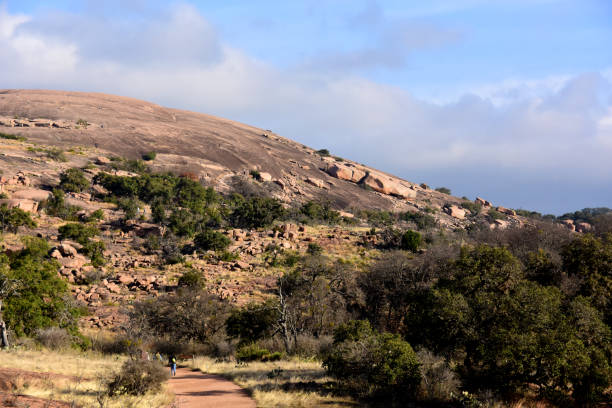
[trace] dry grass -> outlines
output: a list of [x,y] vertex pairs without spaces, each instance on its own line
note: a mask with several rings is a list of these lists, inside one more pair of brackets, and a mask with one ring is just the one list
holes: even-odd
[[207,373],[218,374],[230,379],[249,391],[260,407],[303,407],[303,408],[324,406],[332,408],[362,406],[349,397],[335,395],[331,392],[334,384],[333,380],[327,376],[319,361],[294,360],[273,362],[253,362],[246,365],[238,365],[234,362],[218,362],[213,359],[205,357],[198,357],[192,363],[193,367]]
[[49,374],[38,377],[29,376],[25,374],[16,376],[11,382],[12,388],[11,392],[40,398],[64,401],[86,407],[115,408],[131,408],[142,407],[159,408],[167,406],[172,402],[173,398],[172,394],[164,388],[159,393],[151,393],[140,397],[124,396],[110,398],[104,395],[104,378],[114,371],[118,370],[125,358],[116,356],[105,356],[95,353],[59,352],[19,350],[0,351],[0,371],[2,367]]

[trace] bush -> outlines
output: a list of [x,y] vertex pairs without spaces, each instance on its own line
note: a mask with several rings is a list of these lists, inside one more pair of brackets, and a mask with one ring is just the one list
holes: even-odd
[[330,204],[325,202],[321,203],[310,201],[300,206],[300,214],[308,218],[309,221],[323,222],[331,224],[337,224],[340,220],[340,213],[332,209]]
[[504,219],[507,217],[504,214],[492,208],[487,213],[489,217],[493,220],[499,220]]
[[47,157],[55,161],[61,162],[65,162],[68,160],[67,159],[62,149],[53,148],[51,149],[45,150]]
[[35,340],[45,347],[52,350],[57,350],[66,349],[70,347],[73,342],[73,337],[64,329],[56,327],[50,327],[45,329],[37,329],[35,339]]
[[195,236],[194,241],[194,245],[198,248],[205,251],[210,250],[221,251],[226,249],[230,244],[231,240],[223,234],[217,231],[210,229],[206,229]]
[[84,175],[83,171],[77,168],[71,168],[61,173],[60,178],[60,182],[59,186],[63,191],[68,192],[80,192],[86,189],[90,186],[90,182]]
[[321,255],[323,251],[323,248],[317,243],[312,242],[310,243],[309,243],[306,251],[308,255],[316,256]]
[[99,230],[95,227],[90,225],[86,225],[78,223],[68,223],[58,228],[59,236],[59,240],[65,240],[67,239],[76,241],[82,245],[86,245],[89,241],[89,239],[99,234]]
[[262,304],[251,303],[242,308],[233,310],[226,321],[226,331],[229,337],[240,339],[240,344],[252,343],[263,338],[268,337],[272,334],[272,329],[274,324],[278,318],[278,312],[275,304],[270,301]]
[[480,213],[482,209],[482,205],[480,204],[469,201],[465,201],[461,203],[462,208],[469,210],[472,214],[476,215]]
[[437,225],[437,221],[433,216],[419,212],[407,212],[403,213],[401,218],[407,221],[414,222],[419,230],[422,230],[435,227]]
[[178,281],[178,285],[181,286],[193,288],[204,288],[204,279],[203,274],[193,269],[187,269],[181,276]]
[[0,132],[0,139],[13,140],[22,141],[26,141],[27,139],[26,137],[18,135],[10,134],[8,134]]
[[401,241],[400,245],[401,249],[416,252],[421,244],[422,240],[421,235],[417,232],[410,230],[406,230],[401,237]]
[[330,153],[328,149],[321,149],[316,151],[317,154],[323,157],[329,157],[330,155]]
[[279,361],[282,357],[282,353],[278,352],[271,353],[270,351],[264,348],[261,348],[255,344],[245,346],[241,347],[236,353],[236,360],[239,362],[264,361]]
[[454,395],[456,395],[461,384],[457,376],[448,365],[444,358],[435,355],[429,351],[425,350],[420,350],[417,354],[419,361],[421,365],[420,369],[422,378],[420,387],[421,391],[421,398],[428,401],[434,401],[447,402],[451,401]]
[[280,202],[274,198],[254,197],[247,199],[240,197],[236,197],[235,207],[229,217],[229,222],[233,227],[242,228],[260,228],[270,226],[275,220],[284,218],[286,213]]
[[36,227],[36,223],[32,220],[30,214],[18,208],[10,208],[5,204],[0,205],[0,229],[2,232],[7,231],[14,233],[16,233],[20,226],[24,226],[30,228]]
[[451,190],[449,188],[444,187],[440,187],[435,189],[435,191],[437,191],[441,193],[449,195],[451,194]]
[[142,159],[145,161],[150,161],[155,160],[156,156],[156,152],[152,151],[153,152],[149,152],[142,155]]
[[80,209],[80,207],[74,206],[69,205],[65,203],[65,196],[64,192],[60,189],[54,189],[50,198],[43,203],[41,207],[45,208],[46,213],[51,216],[55,216],[67,220],[71,220],[73,221],[79,218],[75,215]]
[[415,397],[421,380],[420,367],[417,357],[411,346],[397,335],[386,333],[381,334],[374,331],[368,321],[351,321],[338,327],[334,334],[334,346],[331,352],[324,359],[324,366],[330,374],[351,386],[370,394],[386,395],[394,398],[401,398],[404,402]]
[[122,366],[121,370],[114,374],[113,378],[107,383],[107,391],[109,396],[124,395],[143,395],[151,391],[158,391],[169,376],[165,368],[159,362],[142,360],[127,360]]

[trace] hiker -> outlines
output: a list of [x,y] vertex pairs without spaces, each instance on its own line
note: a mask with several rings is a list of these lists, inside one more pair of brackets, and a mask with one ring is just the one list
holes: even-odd
[[169,359],[171,371],[171,376],[176,376],[176,358],[175,356],[171,356]]

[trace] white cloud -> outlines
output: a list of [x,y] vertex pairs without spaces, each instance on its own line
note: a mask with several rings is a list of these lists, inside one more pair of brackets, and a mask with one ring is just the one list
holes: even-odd
[[[92,16],[63,15],[49,19],[10,14],[0,8],[0,58],[4,61],[0,87],[66,89],[113,93],[145,99],[169,106],[216,114],[274,130],[317,148],[327,147],[335,153],[374,165],[414,181],[413,175],[437,174],[446,170],[446,184],[467,187],[466,174],[485,189],[493,183],[508,182],[517,173],[530,173],[540,178],[563,178],[573,184],[585,178],[608,186],[612,181],[612,96],[609,71],[602,74],[562,75],[533,80],[510,79],[500,84],[480,86],[451,102],[435,102],[418,99],[403,89],[374,82],[354,75],[341,77],[314,69],[280,69],[256,59],[224,43],[210,23],[191,6],[178,5],[165,15],[157,14],[131,24],[96,19]],[[543,186],[526,185],[522,194],[527,197]]]

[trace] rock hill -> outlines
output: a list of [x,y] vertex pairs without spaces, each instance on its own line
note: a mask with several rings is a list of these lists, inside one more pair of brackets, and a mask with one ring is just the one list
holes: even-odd
[[222,191],[236,175],[254,175],[266,184],[272,195],[288,203],[315,199],[330,200],[336,208],[347,211],[354,207],[405,211],[416,210],[425,206],[440,208],[447,203],[458,204],[460,200],[349,160],[331,156],[278,135],[271,131],[208,115],[168,108],[135,99],[104,94],[37,90],[0,90],[0,131],[25,136],[29,141],[67,149],[77,146],[90,148],[101,155],[137,158],[148,152],[157,152],[152,168],[190,174]]

